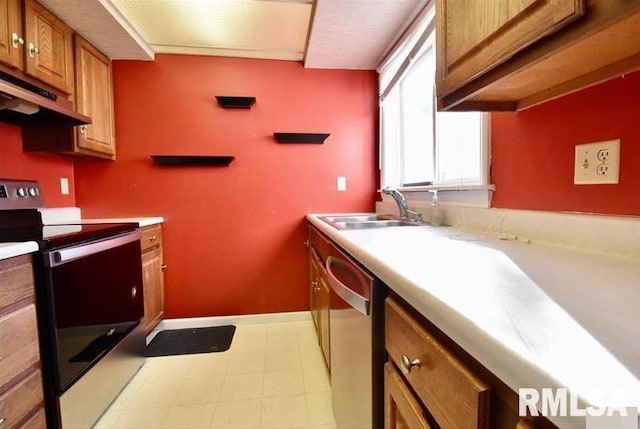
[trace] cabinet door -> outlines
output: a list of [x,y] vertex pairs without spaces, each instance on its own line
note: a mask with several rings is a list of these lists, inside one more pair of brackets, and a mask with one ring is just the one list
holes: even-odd
[[419,404],[391,363],[385,364],[384,388],[385,404],[385,429],[428,429],[430,428]]
[[144,323],[147,334],[152,331],[162,318],[164,311],[164,280],[163,265],[162,248],[156,248],[142,254],[143,289],[144,293]]
[[72,30],[54,15],[42,6],[33,0],[25,0],[24,7],[26,55],[25,72],[30,75],[68,94],[72,94],[74,77],[73,70],[73,57]]
[[437,86],[437,95],[443,95],[461,86],[480,74],[496,66],[524,48],[542,37],[552,33],[584,14],[584,0],[514,0],[502,1],[470,0],[437,0],[437,67],[438,71]]
[[92,123],[77,127],[77,145],[80,149],[84,149],[112,156],[115,156],[115,136],[113,102],[112,67],[111,60],[96,49],[76,34],[75,39],[75,55],[76,111],[92,118]]
[[22,18],[20,6],[20,0],[2,0],[0,3],[0,62],[19,69],[23,69],[23,56],[24,36],[22,30]]
[[330,300],[330,294],[329,287],[324,269],[322,269],[321,274],[318,278],[318,311],[320,338],[320,344],[325,360],[328,369],[330,370],[331,365],[330,352],[330,329],[329,322]]
[[319,258],[315,250],[310,246],[309,255],[309,283],[310,305],[310,309],[312,317],[318,336],[320,335],[320,330],[318,316],[318,292],[319,262]]

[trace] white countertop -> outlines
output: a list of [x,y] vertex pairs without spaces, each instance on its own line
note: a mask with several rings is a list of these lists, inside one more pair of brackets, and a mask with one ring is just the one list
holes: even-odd
[[164,223],[164,217],[127,217],[125,218],[100,218],[88,219],[84,218],[77,220],[70,221],[68,220],[56,221],[54,220],[47,223],[47,225],[67,224],[71,223],[78,224],[89,224],[112,223],[137,223],[139,227],[144,227]]
[[164,223],[164,217],[128,217],[126,218],[107,218],[85,219],[81,219],[80,223],[87,224],[110,223],[137,223],[139,227],[144,227]]
[[[319,219],[317,215],[307,215],[308,220],[336,242],[516,392],[519,388],[568,387],[589,404],[597,404],[603,392],[612,392],[617,397],[624,394],[625,405],[637,405],[640,398],[640,310],[640,265],[637,261],[515,241],[506,241],[479,235],[464,234],[452,228],[420,226],[338,231]],[[584,417],[548,417],[560,427],[585,427]]]
[[28,242],[8,243],[0,243],[0,260],[7,259],[13,257],[31,253],[37,251],[38,247],[37,243],[33,241]]

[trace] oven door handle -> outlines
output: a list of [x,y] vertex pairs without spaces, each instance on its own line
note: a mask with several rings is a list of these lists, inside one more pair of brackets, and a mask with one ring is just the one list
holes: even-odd
[[139,228],[134,231],[126,233],[115,237],[85,244],[70,247],[59,250],[44,252],[44,262],[47,267],[54,267],[65,264],[74,260],[124,245],[141,239],[141,232]]

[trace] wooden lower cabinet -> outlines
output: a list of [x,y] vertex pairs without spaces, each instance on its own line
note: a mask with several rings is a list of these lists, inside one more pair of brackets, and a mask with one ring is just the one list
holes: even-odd
[[328,369],[330,369],[331,364],[330,351],[330,329],[329,325],[330,299],[330,292],[325,270],[322,266],[318,282],[318,305],[319,343]]
[[384,384],[385,400],[385,429],[431,429],[419,403],[396,370],[392,363],[389,362],[385,364]]
[[163,261],[162,236],[161,225],[154,225],[143,228],[142,245],[142,266],[143,280],[144,302],[144,314],[143,323],[147,334],[151,332],[158,324],[162,319],[164,315],[164,271],[166,266]]
[[430,427],[452,429],[558,429],[555,425],[544,417],[529,417],[523,418],[518,415],[518,398],[517,394],[400,297],[392,292],[385,301],[384,332],[388,361],[385,365],[384,395],[385,399],[385,429],[402,428],[421,429]]
[[326,252],[321,252],[320,246],[317,245],[317,241],[320,237],[313,227],[310,227],[309,266],[309,279],[310,309],[318,337],[318,341],[322,351],[325,361],[327,367],[330,371],[331,366],[330,351],[330,327],[329,322],[330,300],[330,290],[324,266],[324,261],[322,255]]
[[404,375],[404,379],[427,409],[439,426],[450,428],[489,428],[489,418],[491,387],[483,378],[462,362],[439,341],[431,335],[396,302],[392,299],[387,299],[385,306],[385,343],[389,358]]
[[3,429],[14,428],[45,428],[43,389],[40,367],[40,356],[34,294],[34,284],[31,257],[27,255],[0,260],[0,410],[0,425]]

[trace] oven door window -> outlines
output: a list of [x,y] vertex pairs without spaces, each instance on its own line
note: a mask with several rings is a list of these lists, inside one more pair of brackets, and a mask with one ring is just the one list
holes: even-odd
[[55,321],[57,342],[57,353],[59,373],[59,389],[62,393],[80,376],[119,342],[129,331],[135,327],[143,315],[143,298],[140,241],[133,241],[126,244],[76,259],[51,268],[50,298],[53,302],[53,312],[52,317]]

